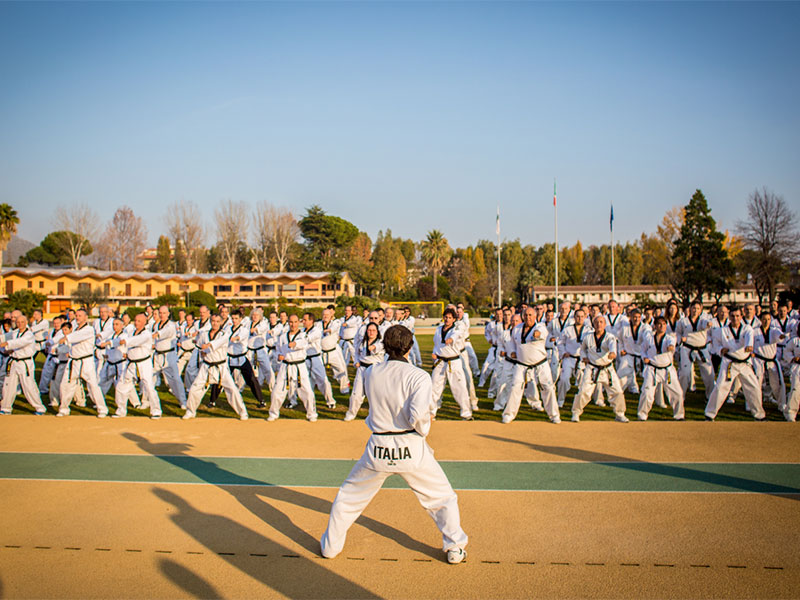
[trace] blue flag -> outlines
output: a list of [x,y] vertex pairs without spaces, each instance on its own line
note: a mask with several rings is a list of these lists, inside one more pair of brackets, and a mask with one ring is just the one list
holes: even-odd
[[611,204],[610,217],[610,231],[613,232],[613,226],[614,216],[613,207],[613,203]]

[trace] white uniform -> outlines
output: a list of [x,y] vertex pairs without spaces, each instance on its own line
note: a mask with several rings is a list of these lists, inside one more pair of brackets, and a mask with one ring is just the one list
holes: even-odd
[[275,376],[267,344],[267,337],[269,334],[269,322],[263,318],[256,322],[252,322],[250,326],[250,334],[247,345],[251,364],[256,369],[257,373],[258,383],[262,386],[266,383],[271,391],[274,385]]
[[742,322],[737,330],[733,329],[730,325],[719,329],[719,339],[720,349],[727,348],[727,354],[721,356],[721,360],[719,372],[714,389],[706,405],[705,414],[707,418],[714,419],[722,405],[725,401],[735,381],[739,380],[745,396],[746,406],[757,420],[763,420],[766,416],[763,409],[761,387],[751,364],[750,353],[744,349],[753,346],[754,342],[753,330]]
[[[642,359],[649,361],[644,365],[643,374],[643,381],[637,413],[639,420],[646,421],[654,401],[656,387],[660,384],[664,387],[669,402],[673,409],[673,417],[677,420],[684,420],[684,395],[679,380],[677,372],[673,364],[673,355],[676,344],[675,334],[665,333],[659,340],[656,333],[648,331],[643,335],[642,350]],[[668,349],[673,346],[673,350]]]
[[[126,347],[118,343],[118,339],[126,335],[123,330],[120,334],[113,333],[110,339],[111,345],[105,348],[105,361],[100,373],[99,382],[99,386],[105,397],[113,384],[115,389],[123,379],[127,366]],[[134,386],[131,386],[131,394],[129,398],[130,404],[136,408],[140,408],[140,402]],[[116,339],[117,343],[113,343]]]
[[396,473],[402,476],[441,531],[444,551],[464,549],[469,539],[461,528],[457,497],[425,439],[430,429],[430,407],[433,403],[432,385],[427,373],[405,361],[392,360],[370,367],[365,377],[366,392],[370,400],[370,410],[366,423],[372,433],[363,454],[342,485],[333,504],[327,528],[321,539],[322,556],[333,558],[343,550],[348,530],[391,474]]
[[556,315],[547,325],[548,331],[548,343],[552,346],[552,350],[548,350],[549,361],[551,369],[551,373],[553,381],[558,381],[560,372],[560,357],[558,343],[561,336],[565,329],[573,325],[574,319],[568,315],[565,319],[561,319],[560,315]]
[[90,397],[95,404],[100,418],[107,416],[108,410],[102,393],[98,385],[94,356],[95,344],[95,332],[93,327],[86,323],[66,336],[67,342],[71,346],[70,350],[69,361],[66,367],[66,375],[62,380],[60,388],[60,408],[57,416],[67,416],[70,412],[69,406],[80,384],[79,379],[83,379]]
[[108,341],[113,333],[113,317],[108,316],[104,321],[98,318],[93,323],[93,328],[95,332],[95,354],[97,373],[99,379],[105,359],[105,349],[99,346],[103,342]]
[[778,345],[780,338],[780,332],[773,328],[763,329],[759,327],[754,330],[753,358],[752,363],[756,374],[763,391],[768,385],[773,398],[780,410],[784,411],[786,406],[786,393],[782,366],[777,357]]
[[[45,355],[45,360],[41,371],[39,383],[39,389],[40,395],[49,394],[50,386],[58,366],[58,358],[55,352],[53,352],[53,339],[56,335],[61,336],[61,331],[50,330],[45,337],[45,341],[42,344],[42,350]],[[51,406],[53,399],[51,396]]]
[[306,350],[306,357],[307,365],[311,382],[322,394],[328,408],[335,408],[335,400],[332,393],[332,389],[325,370],[325,366],[322,360],[321,346],[323,333],[321,322],[316,321],[310,329],[305,332],[308,343]]
[[634,394],[639,394],[639,387],[635,375],[643,373],[643,350],[642,345],[648,333],[652,333],[650,326],[642,323],[634,330],[633,326],[628,322],[622,327],[618,343],[621,356],[617,362],[617,371],[623,390],[629,389]]
[[[430,408],[433,416],[441,406],[442,398],[445,382],[449,384],[452,394],[460,409],[460,416],[466,419],[472,417],[472,409],[460,354],[459,346],[463,338],[463,329],[454,324],[446,330],[443,325],[437,327],[434,337],[434,343],[433,354],[437,355],[431,375],[434,405]],[[447,340],[452,340],[451,344],[446,344]]]
[[[218,383],[224,391],[229,404],[241,420],[248,420],[247,411],[238,388],[233,380],[228,364],[228,348],[229,334],[220,328],[216,333],[212,334],[210,330],[204,330],[199,334],[196,342],[198,351],[201,356],[201,363],[196,377],[189,390],[187,398],[186,412],[182,418],[189,419],[196,417],[196,412],[209,385]],[[211,344],[207,350],[200,350],[204,344]]]
[[35,347],[34,360],[40,351],[46,355],[46,343],[50,335],[50,324],[48,320],[44,319],[38,321],[31,320],[28,324],[29,328],[34,335],[36,345]]
[[[197,335],[197,321],[193,321],[191,328],[186,321],[179,325],[179,347],[178,370],[179,374],[185,374],[185,370],[191,359],[195,346],[195,339]],[[186,381],[184,378],[184,390],[186,387]]]
[[373,344],[368,345],[365,339],[356,348],[356,361],[357,367],[351,395],[349,401],[349,407],[344,419],[346,421],[351,421],[355,419],[365,397],[364,388],[364,376],[367,369],[374,365],[384,361],[384,350],[382,342],[378,339]]
[[498,342],[498,348],[501,352],[501,368],[496,370],[497,378],[497,393],[493,408],[493,410],[500,411],[504,409],[508,401],[513,375],[515,360],[510,356],[515,350],[515,346],[512,334],[512,327],[510,324],[508,327],[501,330]]
[[[64,338],[64,333],[60,330],[53,335],[50,353],[55,357],[56,367],[53,374],[48,392],[50,399],[50,406],[57,407],[60,403],[60,388],[69,360],[70,346],[59,344],[60,340]],[[85,397],[81,396],[76,403],[80,406],[85,406]],[[83,395],[83,388],[79,385],[75,395]]]
[[37,351],[37,344],[34,333],[28,326],[23,330],[19,330],[8,340],[6,350],[9,355],[8,373],[3,382],[2,395],[2,401],[0,405],[0,414],[10,414],[17,394],[18,385],[29,404],[33,407],[36,414],[40,415],[45,413],[46,409],[41,401],[39,392],[34,376],[35,366],[33,357]]
[[629,421],[625,416],[626,403],[619,379],[614,368],[613,359],[609,358],[609,354],[617,352],[617,341],[614,336],[605,331],[598,339],[595,331],[583,337],[581,352],[581,358],[589,361],[585,365],[580,388],[573,401],[572,410],[572,421],[578,421],[595,388],[599,385],[604,387],[615,414],[616,420],[623,422]]
[[322,338],[320,347],[322,355],[322,361],[324,366],[330,366],[332,371],[333,376],[339,384],[340,392],[347,395],[350,391],[350,383],[347,371],[347,367],[342,350],[339,344],[339,332],[341,329],[341,319],[334,319],[327,323],[321,320]]
[[155,337],[154,343],[153,372],[154,377],[163,376],[167,383],[173,396],[178,400],[181,408],[186,408],[186,393],[184,385],[179,375],[177,349],[178,341],[178,332],[174,322],[168,320],[164,323],[158,322],[153,326],[152,331]]
[[491,318],[486,324],[484,328],[484,337],[490,345],[489,349],[481,370],[478,386],[483,388],[486,384],[486,380],[494,370],[496,364],[497,354],[497,349],[494,343],[494,330],[496,326],[496,322]]
[[357,315],[353,314],[351,316],[342,320],[339,333],[340,346],[342,350],[345,363],[348,364],[352,361],[354,365],[357,363],[355,356],[355,351],[354,346],[355,338],[362,323],[361,319]]
[[[306,354],[308,343],[306,335],[301,329],[293,334],[288,330],[278,337],[275,353],[284,357],[279,366],[276,377],[275,386],[272,390],[268,421],[279,418],[281,408],[289,392],[295,389],[306,409],[306,416],[309,421],[317,421],[317,415],[314,393],[312,389],[306,364]],[[289,343],[294,343],[295,347],[290,347]]]
[[778,343],[778,356],[779,360],[783,361],[783,350],[788,342],[791,338],[797,336],[797,320],[787,316],[786,318],[782,319],[776,317],[771,320],[771,327],[777,329],[782,337]]
[[275,349],[279,339],[282,334],[288,331],[288,325],[283,324],[278,321],[274,325],[268,324],[266,333],[265,334],[265,341],[273,372],[276,376],[279,368],[278,355]]
[[789,373],[791,385],[790,391],[784,411],[784,415],[787,420],[795,423],[800,405],[800,362],[796,362],[800,359],[800,338],[794,337],[787,342],[784,348],[784,360],[789,366]]
[[571,386],[571,379],[574,373],[576,386],[580,387],[584,364],[580,358],[583,339],[594,330],[584,324],[579,332],[574,322],[570,325],[564,328],[558,340],[557,346],[560,358],[560,373],[557,385],[557,402],[559,407],[563,407],[567,393]]
[[464,342],[465,349],[468,356],[468,366],[473,377],[478,377],[480,373],[477,356],[471,343],[469,337],[470,321],[468,313],[464,312],[462,318],[458,322],[462,323],[466,331],[466,335]]
[[709,398],[714,386],[714,371],[709,350],[709,329],[713,324],[713,320],[709,315],[702,313],[693,321],[689,316],[685,316],[678,322],[676,336],[680,344],[679,378],[684,395],[685,395],[691,383],[694,365],[697,364],[704,383],[706,398]]
[[207,333],[211,328],[211,319],[210,317],[204,321],[200,320],[195,320],[193,330],[195,334],[194,342],[195,346],[184,370],[184,382],[185,390],[188,390],[192,385],[201,367],[201,354],[198,345],[198,341],[202,333]]
[[[461,330],[460,340],[457,345],[461,359],[462,367],[464,371],[464,380],[466,384],[471,403],[471,407],[473,411],[478,409],[478,404],[473,377],[473,373],[470,365],[471,361],[467,349],[467,341],[469,337],[468,319],[465,323],[464,319],[455,321],[455,326]],[[475,365],[477,369],[477,359],[475,359]]]
[[[552,423],[560,423],[559,413],[551,371],[545,345],[548,335],[548,328],[541,322],[529,327],[522,323],[514,327],[512,331],[512,336],[515,346],[515,361],[510,388],[509,399],[504,409],[502,419],[503,423],[509,423],[514,420],[519,410],[522,397],[526,387],[539,385],[541,389],[542,404]],[[537,331],[540,336],[534,337]]]
[[146,327],[141,330],[134,330],[132,336],[124,333],[120,336],[115,337],[111,340],[113,348],[124,348],[127,359],[123,375],[115,387],[115,401],[117,408],[114,416],[118,418],[127,416],[127,403],[135,398],[135,384],[138,379],[142,397],[142,403],[138,408],[145,409],[149,407],[151,418],[160,418],[162,414],[160,399],[155,389],[154,381],[152,355],[153,347],[153,339],[151,331]]

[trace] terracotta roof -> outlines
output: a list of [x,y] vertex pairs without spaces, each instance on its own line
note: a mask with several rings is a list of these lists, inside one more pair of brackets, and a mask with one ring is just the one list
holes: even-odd
[[[40,276],[57,277],[69,277],[77,279],[89,277],[104,278],[149,280],[158,280],[162,281],[173,280],[193,281],[226,280],[244,279],[249,280],[273,280],[281,278],[286,278],[296,280],[304,278],[321,279],[330,276],[331,272],[293,272],[271,273],[205,273],[187,274],[154,273],[138,271],[133,272],[117,271],[107,271],[92,269],[83,270],[67,269],[49,269],[6,267],[2,269],[2,276],[14,274],[30,277]],[[345,275],[346,271],[340,274]]]

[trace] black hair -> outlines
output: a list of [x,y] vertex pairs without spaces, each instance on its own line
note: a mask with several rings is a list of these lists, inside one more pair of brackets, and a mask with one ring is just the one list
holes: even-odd
[[455,319],[457,319],[457,316],[455,310],[451,308],[446,308],[443,312],[442,318],[443,317],[449,314]]
[[395,325],[388,328],[384,335],[383,342],[384,348],[390,359],[403,359],[413,345],[413,335],[409,329],[401,325]]

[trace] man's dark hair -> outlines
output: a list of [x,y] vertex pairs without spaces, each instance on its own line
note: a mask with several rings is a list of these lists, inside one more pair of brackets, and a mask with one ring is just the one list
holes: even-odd
[[728,308],[729,313],[732,313],[736,311],[740,311],[741,313],[741,308],[739,305],[733,304],[731,305],[729,305]]
[[413,345],[413,335],[409,329],[401,325],[393,325],[386,330],[383,337],[383,342],[384,348],[390,359],[403,359]]
[[313,313],[309,312],[305,312],[302,316],[307,317],[313,322],[315,321],[315,317]]
[[455,319],[457,319],[456,311],[454,309],[450,308],[446,308],[443,312],[442,318],[443,317],[449,314]]
[[330,304],[326,306],[326,309],[330,309],[335,311],[336,310],[336,306],[334,304]]
[[659,316],[654,319],[654,325],[660,323],[658,322],[663,322],[665,325],[667,322],[666,318],[662,316]]
[[231,312],[231,316],[238,315],[238,316],[243,318],[244,316],[244,311],[241,309],[237,309]]

